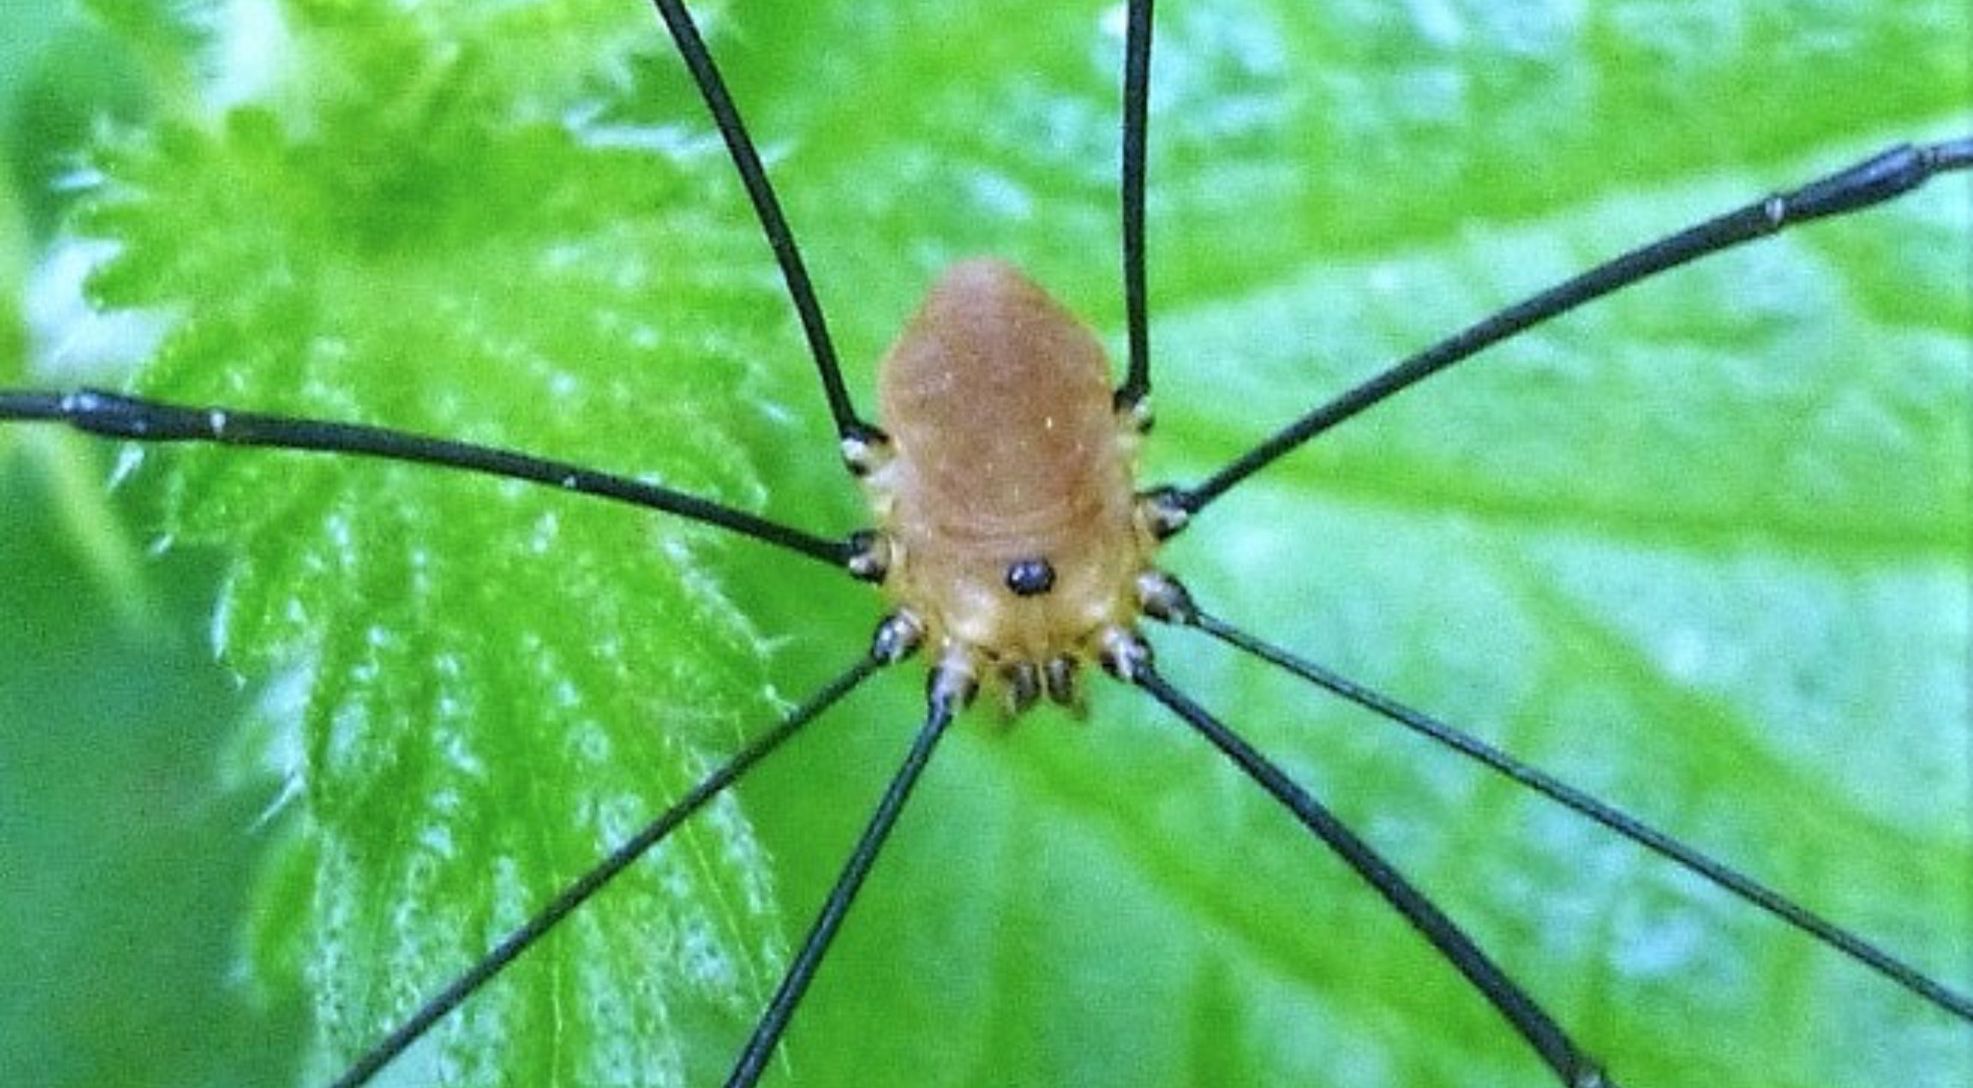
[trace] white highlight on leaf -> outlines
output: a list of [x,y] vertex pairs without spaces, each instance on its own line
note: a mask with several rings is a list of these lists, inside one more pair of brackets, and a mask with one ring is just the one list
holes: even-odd
[[222,114],[236,107],[267,96],[281,83],[284,74],[298,69],[279,6],[264,0],[231,0],[217,24],[220,34],[214,68],[218,77],[208,86],[214,113]]
[[1126,39],[1128,27],[1128,10],[1126,4],[1114,4],[1099,14],[1098,21],[1099,33],[1115,41],[1121,42]]
[[585,719],[569,731],[569,744],[578,756],[592,766],[608,766],[612,757],[612,745],[607,732],[594,720]]
[[687,920],[679,936],[678,954],[686,975],[695,985],[716,992],[731,992],[738,984],[737,973],[733,962],[724,952],[719,939],[702,917],[695,916]]
[[491,917],[497,926],[504,929],[517,925],[532,913],[533,905],[517,862],[511,855],[501,853],[492,860]]
[[640,828],[645,818],[646,806],[640,797],[630,794],[617,794],[601,800],[596,815],[598,828],[605,842],[620,842],[629,838]]
[[1418,31],[1423,40],[1441,48],[1455,47],[1466,38],[1465,26],[1460,13],[1443,0],[1406,0],[1404,6],[1408,11],[1410,25]]
[[[663,1030],[668,1025],[662,992],[647,981],[627,988],[616,985],[609,972],[591,967],[577,967],[583,1014],[596,1022],[612,1025],[612,1030],[600,1033],[594,1040],[594,1049],[583,1055],[575,1077],[581,1084],[604,1086],[668,1086],[682,1083],[681,1060],[671,1031]],[[581,944],[580,955],[584,964],[606,964],[641,951],[610,940],[616,934],[604,922],[585,915],[574,922]],[[663,1045],[652,1046],[652,1040],[664,1040]]]
[[[252,711],[260,728],[253,734],[258,743],[251,754],[252,767],[278,781],[278,790],[250,825],[256,832],[264,831],[273,820],[302,797],[306,781],[306,751],[302,736],[302,716],[314,679],[312,662],[301,662],[276,674],[261,691]],[[220,597],[229,607],[233,593],[229,590]],[[228,785],[237,784],[229,772]]]
[[553,511],[548,511],[536,517],[526,546],[535,555],[544,555],[554,548],[559,538],[560,523],[558,515]]
[[392,900],[390,915],[395,942],[391,947],[385,970],[395,979],[420,977],[436,959],[428,937],[435,929],[428,920],[429,911],[425,907],[434,900],[433,863],[429,853],[413,849],[406,859],[404,875],[391,890]]
[[231,627],[239,590],[237,570],[228,573],[220,588],[214,607],[208,631],[209,644],[215,657],[224,660],[227,655],[228,639],[227,634]]
[[32,373],[58,383],[113,383],[129,373],[137,364],[153,355],[172,321],[165,311],[121,309],[105,312],[90,302],[83,288],[88,279],[122,252],[122,244],[94,239],[71,239],[55,244],[30,274],[21,302],[29,337],[29,368]]
[[964,183],[974,202],[979,205],[983,213],[1006,218],[1014,222],[1025,222],[1032,218],[1035,208],[1035,200],[1028,188],[1009,175],[981,170],[968,174]]
[[643,125],[615,124],[599,121],[617,104],[610,102],[592,99],[573,104],[563,115],[562,121],[567,130],[586,146],[601,149],[645,150],[676,159],[722,155],[724,149],[717,132],[708,127],[694,128],[676,124]]
[[324,519],[325,534],[345,563],[354,558],[354,534],[348,514],[343,509],[337,509]]
[[1371,292],[1383,298],[1392,298],[1401,297],[1406,288],[1405,270],[1396,262],[1379,262],[1369,267],[1364,286]]
[[1611,941],[1610,954],[1619,968],[1631,977],[1648,978],[1684,977],[1705,953],[1709,943],[1708,922],[1687,905],[1669,912],[1654,911],[1645,916],[1641,910],[1626,910],[1619,914],[1618,938]]
[[337,769],[353,765],[364,752],[370,732],[370,718],[366,708],[362,703],[346,701],[338,704],[329,719],[325,749],[327,766],[318,771],[322,774],[335,774]]
[[467,731],[442,725],[437,731],[438,745],[447,766],[465,776],[475,780],[486,780],[487,768],[485,762],[469,743]]
[[1697,680],[1706,672],[1710,654],[1707,640],[1701,632],[1690,628],[1682,628],[1668,633],[1662,642],[1661,659],[1668,673],[1681,680],[1689,682]]
[[776,908],[768,861],[732,794],[722,794],[698,816],[702,824],[722,846],[721,862],[739,876],[747,914],[756,917],[770,916]]
[[108,489],[117,490],[145,463],[145,449],[133,444],[126,444],[118,452],[107,482]]
[[416,840],[420,846],[442,858],[450,860],[458,855],[450,827],[434,823],[421,826]]
[[77,195],[101,188],[108,182],[108,175],[91,163],[78,163],[58,174],[49,181],[48,188],[53,192],[66,195],[73,194]]

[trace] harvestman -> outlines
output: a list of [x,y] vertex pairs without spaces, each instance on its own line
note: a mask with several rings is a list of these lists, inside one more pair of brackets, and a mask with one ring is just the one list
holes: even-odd
[[1653,274],[1809,220],[1852,212],[1904,194],[1938,173],[1973,167],[1973,137],[1895,148],[1791,191],[1768,197],[1634,250],[1474,324],[1319,406],[1196,485],[1135,489],[1131,455],[1151,420],[1144,247],[1145,135],[1153,0],[1132,0],[1127,25],[1121,214],[1129,354],[1124,382],[1110,390],[1105,355],[1093,336],[1019,272],[997,261],[967,261],[946,273],[880,368],[881,429],[859,417],[844,386],[821,310],[759,157],[682,0],[654,0],[717,124],[775,254],[810,347],[847,466],[869,493],[876,528],[834,541],[670,489],[523,454],[375,427],[150,401],[103,391],[0,391],[0,420],[58,422],[98,435],[144,442],[202,442],[330,452],[430,464],[525,480],[675,514],[806,556],[881,586],[893,606],[864,657],[724,764],[347,1068],[337,1085],[361,1085],[613,878],[802,727],[877,671],[922,650],[930,660],[926,719],[727,1082],[753,1085],[763,1072],[936,745],[958,713],[985,689],[1018,714],[1042,698],[1074,704],[1080,670],[1089,663],[1144,691],[1201,734],[1368,883],[1477,988],[1565,1086],[1615,1083],[1557,1020],[1499,968],[1468,935],[1286,773],[1160,674],[1138,627],[1143,618],[1194,628],[1448,746],[1680,865],[1864,964],[1950,1015],[1973,1024],[1973,1001],[1755,881],[1488,744],[1258,639],[1202,608],[1151,559],[1159,545],[1242,481],[1323,432],[1502,339]]

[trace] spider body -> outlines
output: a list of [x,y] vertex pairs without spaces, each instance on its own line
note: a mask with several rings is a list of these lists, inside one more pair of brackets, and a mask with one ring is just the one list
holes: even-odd
[[1010,710],[1026,709],[1044,688],[1056,702],[1073,703],[1076,670],[1128,632],[1138,615],[1137,584],[1157,544],[1133,497],[1134,412],[1114,410],[1105,353],[1091,333],[1033,282],[1005,262],[985,259],[960,262],[943,275],[881,364],[879,410],[891,442],[867,482],[890,557],[885,585],[892,602],[923,629],[936,666],[1005,687]]

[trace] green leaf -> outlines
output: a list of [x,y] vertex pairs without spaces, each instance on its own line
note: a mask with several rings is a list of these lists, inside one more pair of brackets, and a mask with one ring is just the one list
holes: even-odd
[[[1251,481],[1168,550],[1168,565],[1225,616],[1495,739],[1948,976],[1973,956],[1967,690],[1969,579],[1968,198],[1960,177],[1857,220],[1824,224],[1665,277],[1439,377]],[[141,386],[172,397],[405,426],[643,473],[829,533],[865,519],[839,470],[801,342],[719,147],[651,15],[635,4],[295,3],[283,11],[279,61],[232,111],[161,125],[105,152],[106,196],[83,227],[126,244],[95,288],[107,304],[170,307],[181,322]],[[1160,417],[1147,476],[1188,481],[1381,364],[1604,256],[1899,140],[1966,130],[1967,14],[1949,0],[1829,6],[1616,2],[1495,7],[1216,1],[1161,11],[1153,112],[1152,282]],[[761,684],[798,696],[857,654],[880,604],[819,568],[572,498],[436,473],[226,450],[152,453],[144,479],[171,537],[229,549],[220,624],[230,664],[294,696],[297,736],[277,703],[256,735],[293,780],[291,850],[272,863],[256,940],[313,992],[323,1040],[304,1068],[317,1081],[770,712]],[[977,713],[943,750],[789,1035],[786,1078],[797,1083],[1533,1085],[1547,1077],[1481,1000],[1258,793],[1153,707],[1100,681],[1086,724],[1043,713],[1008,731]],[[1167,671],[1300,775],[1458,917],[1627,1084],[1954,1084],[1973,1059],[1973,1033],[1835,954],[1537,801],[1196,640],[1156,633]],[[711,36],[780,184],[858,389],[940,267],[982,250],[1017,259],[1115,342],[1115,13],[1095,4],[756,2],[721,9]],[[920,689],[900,676],[834,714],[703,827],[481,996],[409,1073],[457,1083],[707,1083],[722,1072],[903,748]]]
[[[71,295],[82,252],[44,252],[75,187],[73,179],[80,158],[109,117],[142,109],[140,82],[132,77],[133,58],[113,39],[63,3],[0,14],[0,168],[0,339],[0,384],[17,387],[86,356],[95,356],[116,334],[74,328],[82,303]],[[121,597],[125,621],[146,624],[153,601],[143,583],[142,565],[101,484],[102,444],[49,428],[9,428],[0,432],[0,459],[44,478],[53,507],[67,524],[70,546],[85,556],[102,582]],[[104,359],[91,357],[83,361],[100,366]]]
[[[475,4],[393,21],[386,5],[332,4],[284,8],[282,67],[258,96],[214,118],[162,124],[105,152],[106,188],[78,228],[121,244],[91,286],[104,304],[162,309],[178,318],[139,388],[184,400],[372,422],[534,451],[646,476],[750,506],[759,500],[745,453],[716,421],[754,389],[758,314],[774,313],[768,280],[730,267],[751,234],[714,220],[719,159],[611,143],[605,127],[658,43],[614,51],[625,77],[549,78],[503,54],[530,36],[581,35],[604,57],[636,11],[534,6],[489,19]],[[332,1072],[692,782],[750,725],[769,717],[758,636],[703,579],[703,564],[726,544],[586,499],[373,464],[207,450],[151,458],[145,478],[173,540],[234,549],[216,630],[226,662],[250,676],[280,680],[273,720],[254,739],[293,798],[292,858],[274,863],[254,943],[312,989],[322,1041],[310,1079]],[[523,1074],[530,1083],[679,1082],[684,1058],[674,1024],[742,1021],[770,990],[780,948],[766,864],[731,800],[562,935],[554,948],[455,1020],[425,1061],[462,1083]],[[603,111],[580,129],[559,120],[581,107]],[[266,33],[266,16],[227,29]],[[625,1044],[640,1027],[661,1041]]]
[[[25,372],[27,336],[22,302],[27,266],[25,231],[11,185],[0,177],[0,381],[17,382]],[[8,439],[0,439],[0,451],[8,448]]]

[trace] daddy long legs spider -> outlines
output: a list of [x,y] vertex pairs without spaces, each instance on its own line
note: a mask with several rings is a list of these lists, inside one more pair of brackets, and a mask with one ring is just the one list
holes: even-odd
[[[1341,430],[1217,509],[1240,509],[1253,528],[1212,545],[1203,524],[1173,544],[1172,563],[1225,611],[1298,648],[1323,647],[1409,700],[1501,737],[1525,735],[1550,759],[1643,807],[1655,783],[1681,800],[1650,812],[1736,861],[1772,850],[1777,884],[1786,871],[1847,901],[1858,885],[1890,884],[1900,946],[1941,941],[1924,963],[1954,962],[1954,935],[1939,919],[1964,908],[1951,866],[1964,856],[1952,800],[1964,793],[1941,755],[1957,718],[1942,685],[1963,628],[1939,604],[1965,591],[1943,541],[1964,523],[1963,479],[1951,476],[1951,440],[1903,384],[1842,398],[1861,327],[1894,333],[1904,371],[1887,362],[1865,376],[1916,372],[1963,398],[1964,271],[1950,244],[1965,235],[1948,186],[1859,220],[1812,229],[1890,264],[1899,289],[1872,292],[1869,274],[1822,272],[1802,233],[1666,278],[1520,345],[1518,370],[1503,359],[1475,364]],[[1509,1036],[1496,1057],[1474,1057],[1504,1032],[1478,1000],[1261,800],[1178,732],[1119,693],[1095,696],[1090,731],[1036,721],[1004,741],[961,728],[934,773],[972,783],[919,801],[795,1030],[797,1068],[822,1081],[894,1066],[922,1075],[937,1054],[974,1055],[954,1064],[983,1078],[1063,1079],[1079,1059],[1107,1058],[1110,1075],[1138,1082],[1211,1048],[1213,1068],[1286,1075],[1320,1056],[1328,1076],[1412,1084],[1470,1066],[1469,1076],[1540,1075]],[[1469,73],[1468,93],[1485,98],[1519,79],[1525,91],[1553,70],[1521,67],[1526,36],[1542,28],[1469,28],[1480,58],[1435,70],[1429,61],[1364,78],[1361,97],[1292,81],[1284,65],[1352,53],[1343,31],[1377,30],[1266,7],[1162,14],[1154,137],[1154,308],[1162,423],[1145,479],[1199,479],[1269,424],[1315,402],[1447,329],[1635,242],[1950,120],[1950,98],[1929,100],[1920,77],[1953,63],[1918,40],[1865,101],[1834,106],[1820,130],[1799,121],[1793,156],[1731,131],[1758,105],[1695,95],[1709,150],[1687,124],[1648,126],[1653,98],[1709,74],[1721,87],[1737,86],[1707,64],[1717,25],[1635,25],[1612,82],[1641,81],[1623,119],[1657,138],[1627,146],[1619,167],[1662,153],[1664,182],[1608,189],[1609,173],[1622,173],[1586,141],[1535,158],[1553,173],[1486,186],[1448,187],[1450,179],[1508,176],[1521,163],[1519,124],[1541,131],[1542,119],[1504,118],[1494,143],[1438,144],[1428,107],[1400,92]],[[1800,1025],[1876,981],[1652,863],[1466,771],[1448,758],[1379,734],[1346,712],[1316,709],[1305,690],[1258,678],[1193,641],[1191,684],[1252,716],[1266,741],[1327,792],[1362,789],[1337,806],[1396,848],[1417,843],[1424,884],[1448,885],[1454,915],[1479,913],[1488,945],[1519,935],[1536,947],[1535,989],[1547,971],[1581,988],[1549,1000],[1632,1026],[1651,1039],[1597,1048],[1631,1083],[1656,1068],[1760,1083],[1840,1079],[1852,1067],[1942,1064],[1964,1054],[1949,1025],[1875,1032],[1896,994],[1868,1002],[1855,1030],[1807,1038]],[[928,5],[874,19],[848,40],[872,51],[921,44],[888,78],[926,100],[892,138],[942,148],[938,160],[903,154],[895,177],[857,173],[873,150],[854,88],[879,102],[867,68],[803,47],[854,23],[833,8],[795,16],[734,9],[732,37],[715,37],[750,119],[763,133],[800,133],[775,168],[827,299],[853,282],[859,305],[834,305],[859,396],[867,370],[938,268],[957,256],[991,248],[1017,257],[1101,328],[1119,328],[1112,262],[1094,260],[1112,216],[1115,43],[1092,8],[1037,15],[1033,31],[976,61],[993,79],[939,81],[956,41],[982,42],[980,16]],[[909,721],[909,701],[860,704],[822,728],[835,739],[802,743],[806,767],[764,768],[748,809],[777,849],[783,900],[794,933],[867,807],[878,763],[889,764],[901,737],[875,720]],[[630,70],[639,89],[665,92],[660,105],[584,120],[585,150],[606,156],[614,142],[632,172],[652,165],[621,148],[640,136],[671,140],[683,190],[709,207],[704,236],[685,231],[702,261],[755,251],[701,112],[666,62],[652,60]],[[786,411],[805,420],[782,435],[808,457],[829,445],[763,268],[694,285],[695,346],[736,368],[744,355],[794,361],[776,370]],[[663,464],[668,483],[699,473],[711,480],[718,467],[674,468],[634,423],[523,434],[497,407],[466,423],[466,435],[643,470]],[[1823,815],[1839,843],[1878,827],[1902,846],[1854,861],[1867,875],[1826,876],[1823,850],[1791,852],[1768,841],[1800,817],[1792,791],[1757,781],[1770,763],[1859,809],[1853,817]],[[1390,101],[1412,143],[1404,156],[1376,163],[1401,141],[1356,143],[1338,180],[1294,181],[1263,148],[1285,141],[1300,162],[1323,150],[1296,123],[1319,113],[1341,133],[1355,117],[1348,106]],[[827,609],[853,618],[834,628],[814,626],[777,662],[776,681],[785,691],[814,679],[819,628],[852,647],[873,616],[847,594]],[[806,497],[823,477],[787,465],[768,509],[801,524],[856,524],[853,505]],[[430,239],[456,205],[412,202],[406,211],[355,215],[368,256],[396,256],[386,227]],[[1336,247],[1320,262],[1283,223],[1345,191],[1415,181],[1424,196],[1376,198],[1312,220]],[[1908,677],[1892,697],[1875,686],[1792,671],[1804,667],[1779,651],[1807,636],[1810,662],[1865,655]],[[1942,465],[1930,491],[1860,467],[1843,454],[1881,453],[1908,427],[1924,466]],[[788,598],[809,612],[822,592],[798,574],[762,580],[756,626],[778,635]],[[392,101],[414,105],[457,90],[379,48],[367,75],[399,75]],[[1869,771],[1879,798],[1854,783],[1830,785],[1827,748],[1861,715],[1882,723],[1837,769]],[[1757,989],[1806,971],[1790,1016],[1750,1001],[1734,963],[1762,962]],[[542,253],[571,279],[638,274],[637,264],[600,265],[610,252]],[[1391,951],[1366,954],[1364,943],[1280,934],[1317,904],[1330,934],[1382,933]],[[1842,85],[1845,68],[1781,80],[1767,70],[1736,76],[1784,100],[1787,88]],[[1621,739],[1626,761],[1612,768],[1602,745],[1580,752],[1566,723],[1579,713],[1596,723],[1591,736]],[[439,392],[378,402],[429,413],[443,431],[457,409]],[[1382,1043],[1423,1021],[1451,1040],[1441,1053]],[[512,217],[491,198],[532,180],[503,175],[477,194],[486,204],[466,226]],[[1902,16],[1856,32],[1886,52],[1914,32]],[[956,870],[989,867],[1002,876],[969,894],[942,895]],[[1643,17],[1621,5],[1576,32],[1600,39]],[[522,506],[507,537],[533,542],[544,529],[539,505]],[[857,1042],[838,1057],[803,1058],[805,1038],[849,1037]],[[1698,1008],[1730,1048],[1705,1052],[1688,1033]],[[888,867],[921,874],[926,889],[879,895]],[[1763,388],[1762,378],[1806,372],[1828,383],[1808,391]],[[1782,713],[1832,686],[1844,694],[1806,716]],[[1369,66],[1407,35],[1369,33]],[[468,63],[519,55],[521,43],[466,52]],[[503,534],[455,525],[462,549]],[[249,128],[224,149],[278,145]],[[1862,501],[1864,491],[1899,517],[1823,501]],[[1737,453],[1726,463],[1695,451],[1731,439]],[[1116,1046],[1077,1034],[1083,1024],[1116,1032]],[[1915,761],[1931,776],[1924,790],[1899,775]],[[414,161],[391,177],[425,193]],[[907,190],[957,193],[950,201],[899,199]],[[648,329],[563,330],[598,340]],[[865,1009],[869,994],[902,989],[894,1004]],[[666,369],[660,378],[667,397],[690,379]],[[1434,53],[1431,20],[1408,43]],[[598,195],[592,213],[634,219]],[[1744,718],[1768,731],[1747,737],[1726,727]],[[819,163],[810,191],[798,181],[803,161]],[[1760,344],[1722,363],[1719,345]],[[1161,264],[1159,244],[1197,259]],[[360,171],[340,183],[389,190]],[[1679,486],[1703,466],[1715,486]],[[1118,797],[1158,797],[1150,809],[1125,807]],[[1636,71],[1670,49],[1662,75]],[[1245,845],[1236,859],[1219,848],[1236,832]],[[1288,212],[1255,214],[1256,193]],[[873,274],[871,252],[902,266]],[[423,980],[393,977],[387,984],[417,992]],[[1010,103],[983,122],[981,101]],[[1910,832],[1914,820],[1946,827],[1941,833]],[[508,361],[525,372],[530,340]],[[1725,388],[1703,384],[1704,375],[1725,370]],[[553,56],[557,38],[524,42]],[[695,1060],[720,1066],[732,1046]],[[552,72],[527,93],[555,91]],[[1492,828],[1528,827],[1526,842]],[[842,792],[819,791],[817,779],[843,783]],[[1473,200],[1443,200],[1443,192],[1474,193]],[[556,593],[570,602],[585,600],[569,586]]]

